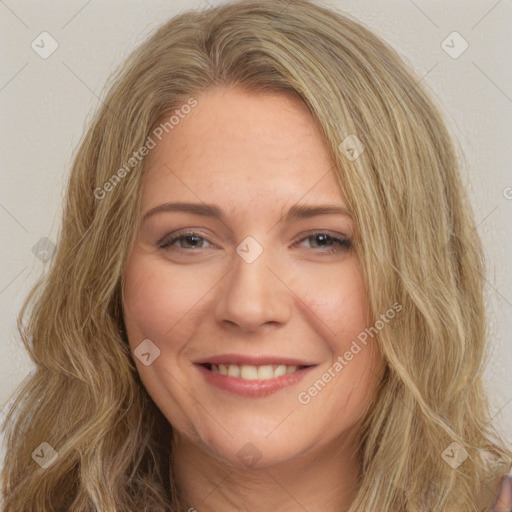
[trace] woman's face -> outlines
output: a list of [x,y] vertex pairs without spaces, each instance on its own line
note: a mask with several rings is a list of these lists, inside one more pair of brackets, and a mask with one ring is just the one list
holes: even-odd
[[376,385],[382,365],[376,342],[366,333],[367,313],[360,263],[350,244],[354,227],[336,181],[328,151],[306,107],[294,96],[270,93],[248,93],[237,87],[210,89],[196,98],[199,103],[151,150],[142,191],[142,214],[167,204],[144,219],[125,269],[124,314],[129,341],[140,376],[149,394],[178,433],[202,451],[235,465],[271,465],[325,448],[353,431]]

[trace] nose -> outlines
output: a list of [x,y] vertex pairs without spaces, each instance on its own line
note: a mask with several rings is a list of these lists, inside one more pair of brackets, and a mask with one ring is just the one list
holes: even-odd
[[216,316],[218,321],[247,333],[256,331],[266,325],[277,325],[286,323],[290,317],[293,303],[293,294],[286,285],[286,278],[278,270],[278,266],[272,263],[269,251],[264,251],[256,260],[249,263],[235,252],[233,256],[233,269],[226,275],[222,286],[218,288],[219,298],[216,307]]

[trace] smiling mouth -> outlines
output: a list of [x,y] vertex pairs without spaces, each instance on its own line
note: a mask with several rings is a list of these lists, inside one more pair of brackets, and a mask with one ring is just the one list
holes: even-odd
[[302,365],[304,366],[277,364],[256,366],[252,365],[224,364],[212,364],[207,363],[200,365],[215,374],[218,374],[222,376],[238,378],[249,381],[256,380],[270,380],[294,373],[305,368],[309,368],[311,366]]

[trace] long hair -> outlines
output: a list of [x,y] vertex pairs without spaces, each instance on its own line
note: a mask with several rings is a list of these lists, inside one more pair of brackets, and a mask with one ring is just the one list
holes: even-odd
[[[117,72],[76,153],[68,184],[61,230],[51,268],[29,294],[18,316],[18,332],[36,368],[18,388],[4,424],[7,453],[1,479],[5,512],[87,511],[128,512],[179,510],[177,491],[169,480],[169,459],[172,455],[172,428],[152,401],[138,377],[125,332],[122,307],[123,271],[138,222],[141,184],[146,160],[137,156],[161,122],[212,86],[237,85],[252,91],[285,92],[299,95],[320,128],[335,164],[333,169],[356,225],[355,248],[360,259],[373,321],[396,302],[403,309],[377,336],[386,364],[385,373],[362,420],[360,451],[361,474],[350,512],[383,511],[401,512],[482,510],[489,504],[500,477],[512,463],[510,448],[493,426],[482,376],[489,352],[483,293],[485,266],[473,216],[459,174],[459,159],[439,110],[416,76],[390,47],[357,21],[307,0],[245,0],[207,10],[183,12],[165,23],[129,57]],[[37,456],[52,456],[52,464],[38,464]]]

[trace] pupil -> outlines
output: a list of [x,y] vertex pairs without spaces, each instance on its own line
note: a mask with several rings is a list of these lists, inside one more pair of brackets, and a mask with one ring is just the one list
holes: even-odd
[[322,245],[322,243],[326,243],[328,240],[328,235],[320,234],[316,236],[317,240],[317,243],[320,245]]
[[199,240],[199,237],[191,235],[186,238],[187,244],[189,244],[195,247]]

